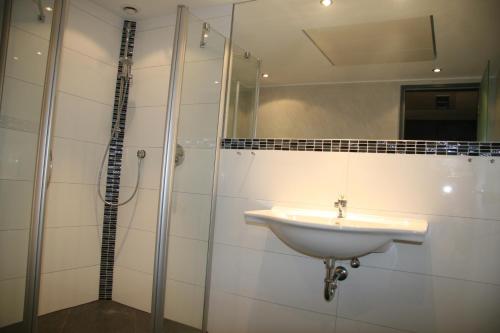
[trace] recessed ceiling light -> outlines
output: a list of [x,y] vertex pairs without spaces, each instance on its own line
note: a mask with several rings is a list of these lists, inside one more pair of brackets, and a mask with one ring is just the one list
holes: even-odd
[[221,81],[216,81],[218,80],[214,81],[214,84],[219,84],[220,82]]
[[42,55],[42,52],[41,51],[37,51],[36,54],[38,55]]
[[17,60],[16,61],[20,59],[16,56],[15,57],[14,55],[13,60]]
[[125,6],[121,9],[128,15],[133,15],[137,14],[139,10],[135,7],[131,6]]
[[49,12],[52,12],[53,10],[53,8],[49,6],[45,7],[45,10]]
[[322,5],[326,7],[330,6],[331,4],[332,6],[333,0],[320,0],[321,5]]
[[440,73],[441,72],[441,68],[434,68],[432,71],[435,73]]
[[262,76],[264,78],[269,78],[269,74],[267,73],[263,73]]

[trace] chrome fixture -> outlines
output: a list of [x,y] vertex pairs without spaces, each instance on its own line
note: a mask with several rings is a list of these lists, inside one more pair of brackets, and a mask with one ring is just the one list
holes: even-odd
[[357,257],[353,257],[355,258],[352,258],[350,264],[352,268],[359,268],[360,266],[360,261]]
[[335,259],[329,258],[324,260],[325,265],[326,269],[326,276],[324,280],[325,283],[324,288],[324,297],[326,301],[330,302],[334,298],[336,289],[337,289],[338,285],[337,281],[342,281],[346,279],[348,275],[347,269],[342,266],[335,267]]
[[183,146],[182,146],[179,144],[176,145],[175,160],[175,166],[178,166],[182,164],[185,158],[185,154]]
[[117,116],[113,128],[112,127],[110,138],[102,157],[97,182],[97,189],[98,197],[106,204],[112,206],[121,206],[126,204],[132,200],[137,193],[140,181],[140,176],[143,159],[146,157],[146,150],[138,150],[137,153],[138,162],[136,182],[134,190],[130,197],[122,202],[114,203],[107,201],[101,193],[101,181],[106,159],[109,153],[113,140],[117,138],[121,130],[120,126],[122,114],[125,102],[126,94],[131,83],[132,79],[132,66],[133,62],[131,58],[128,57],[127,51],[129,47],[131,30],[132,28],[132,22],[127,22],[126,28],[126,34],[124,51],[124,56],[119,59],[121,69],[118,75],[120,81],[118,101]]
[[245,51],[244,54],[244,58],[246,59],[250,59],[251,57],[251,53],[249,51]]
[[204,48],[207,44],[207,41],[206,41],[209,35],[210,30],[211,28],[209,23],[204,22],[202,26],[202,30],[200,44],[200,48]]
[[347,205],[347,200],[345,200],[344,195],[341,195],[339,199],[335,202],[335,208],[338,208],[338,218],[344,218]]

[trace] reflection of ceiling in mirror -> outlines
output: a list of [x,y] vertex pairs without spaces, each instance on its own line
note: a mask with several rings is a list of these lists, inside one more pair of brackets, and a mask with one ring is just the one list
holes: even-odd
[[[345,82],[391,80],[411,80],[445,78],[480,78],[488,59],[492,60],[495,74],[500,60],[500,45],[498,41],[500,1],[496,0],[467,1],[463,0],[336,0],[331,7],[322,7],[317,0],[258,0],[236,5],[234,23],[234,43],[250,51],[262,60],[262,71],[269,72],[271,77],[262,84],[272,85],[329,82]],[[409,62],[384,62],[361,64],[349,64],[333,66],[330,62],[302,30],[315,31],[319,29],[352,26],[360,26],[380,23],[383,25],[390,21],[421,18],[430,16],[434,17],[437,60],[429,59],[427,54],[421,59]],[[441,73],[435,74],[431,71],[436,65],[444,69]],[[358,48],[350,52],[360,52]],[[430,45],[424,42],[426,49]]]

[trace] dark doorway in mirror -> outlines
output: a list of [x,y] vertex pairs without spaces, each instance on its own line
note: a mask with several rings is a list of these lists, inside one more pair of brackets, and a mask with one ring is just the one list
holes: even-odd
[[400,139],[408,140],[460,141],[477,141],[478,136],[479,82],[467,84],[432,85],[422,85],[402,86],[401,103]]

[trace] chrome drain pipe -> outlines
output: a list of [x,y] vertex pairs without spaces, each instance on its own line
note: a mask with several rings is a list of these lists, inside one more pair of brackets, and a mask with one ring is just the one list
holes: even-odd
[[326,258],[324,262],[326,270],[326,275],[324,281],[324,296],[325,300],[329,302],[332,301],[335,295],[335,291],[338,286],[337,281],[342,281],[346,279],[348,275],[347,269],[342,266],[335,267],[335,259],[331,258]]

